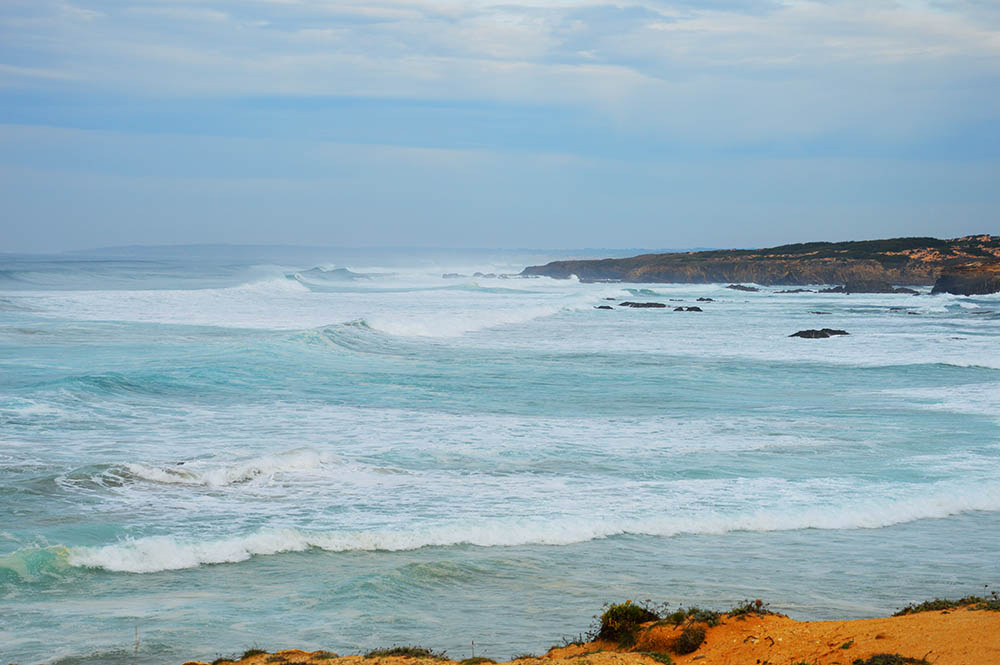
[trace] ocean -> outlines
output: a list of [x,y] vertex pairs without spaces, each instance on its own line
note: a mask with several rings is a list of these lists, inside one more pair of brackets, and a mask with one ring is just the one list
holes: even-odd
[[[453,658],[537,653],[586,632],[604,602],[643,599],[723,609],[752,598],[799,619],[872,617],[936,596],[959,597],[1000,581],[1000,296],[859,295],[733,291],[720,284],[599,284],[500,276],[565,255],[558,253],[199,247],[119,250],[54,256],[0,255],[0,662],[27,664],[172,664],[239,653],[250,647],[328,649],[344,654],[412,643],[444,650]],[[789,338],[797,329],[844,328],[850,335],[825,339]],[[595,309],[624,300],[664,302],[663,309]]]

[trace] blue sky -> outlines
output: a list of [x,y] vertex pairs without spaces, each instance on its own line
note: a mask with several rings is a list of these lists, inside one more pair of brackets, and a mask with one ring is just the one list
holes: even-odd
[[553,0],[486,2],[287,0],[5,0],[0,6],[0,251],[44,251],[120,244],[213,242],[466,247],[725,247],[907,235],[956,236],[1000,229],[1000,3],[985,0],[792,2],[744,0],[601,2]]

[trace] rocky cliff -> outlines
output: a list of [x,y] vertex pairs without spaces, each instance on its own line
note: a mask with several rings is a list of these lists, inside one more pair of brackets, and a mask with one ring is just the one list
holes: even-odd
[[522,274],[566,278],[575,275],[584,281],[612,281],[672,283],[749,282],[766,285],[841,284],[852,282],[885,282],[893,284],[932,285],[945,270],[964,265],[982,265],[1000,263],[1000,236],[979,235],[946,240],[931,238],[906,238],[834,243],[823,242],[795,244],[757,250],[723,250],[643,255],[621,259],[562,261],[526,268]]
[[946,268],[937,279],[931,293],[948,293],[969,296],[1000,292],[1000,262],[994,263],[975,263]]

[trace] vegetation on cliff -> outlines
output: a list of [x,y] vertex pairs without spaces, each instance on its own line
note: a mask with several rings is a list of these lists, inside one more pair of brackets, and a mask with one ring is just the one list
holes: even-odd
[[622,259],[560,261],[526,268],[521,274],[566,278],[575,275],[584,281],[669,282],[683,283],[746,282],[769,285],[813,284],[842,284],[850,282],[882,282],[892,284],[933,284],[944,270],[963,265],[1000,264],[1000,236],[979,235],[946,240],[931,238],[901,238],[865,241],[799,243],[764,249],[740,249],[641,255]]

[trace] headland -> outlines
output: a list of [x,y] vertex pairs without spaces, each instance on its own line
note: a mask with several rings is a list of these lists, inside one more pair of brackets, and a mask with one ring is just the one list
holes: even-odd
[[944,274],[956,275],[939,284],[937,290],[950,292],[953,284],[965,291],[989,293],[1000,289],[1000,236],[972,235],[948,240],[922,237],[843,242],[817,242],[785,245],[763,249],[738,249],[652,254],[616,259],[554,261],[544,265],[527,267],[521,275],[566,278],[576,275],[581,281],[613,281],[643,283],[687,283],[750,282],[763,285],[845,284],[920,285],[935,285]]

